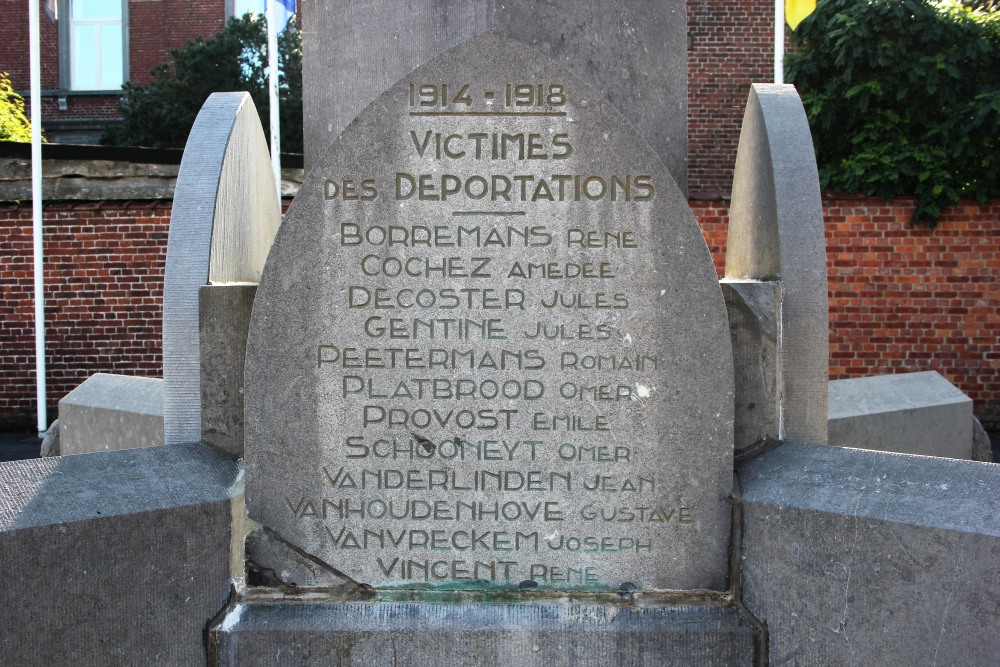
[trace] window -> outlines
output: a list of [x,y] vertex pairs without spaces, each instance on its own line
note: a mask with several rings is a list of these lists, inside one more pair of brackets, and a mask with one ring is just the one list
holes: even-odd
[[127,77],[127,64],[125,56],[127,45],[126,17],[125,12],[126,0],[63,0],[60,16],[67,18],[60,27],[60,49],[62,64],[63,86],[72,90],[119,90]]
[[264,14],[265,10],[265,4],[264,0],[234,0],[233,7],[234,5],[233,16],[240,17],[247,12],[251,13]]
[[[227,14],[227,18],[231,16],[240,17],[247,13],[264,15],[266,18],[266,11],[269,0],[227,0],[227,11],[231,9],[231,14]],[[276,0],[277,4],[276,9],[276,22],[279,27],[278,32],[284,30],[288,22],[295,13],[297,4],[295,0]]]

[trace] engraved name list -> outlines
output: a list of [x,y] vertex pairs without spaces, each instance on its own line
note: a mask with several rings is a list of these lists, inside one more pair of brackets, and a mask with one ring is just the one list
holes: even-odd
[[[248,471],[268,476],[273,498],[261,503],[248,486],[248,503],[323,560],[361,582],[375,586],[472,588],[521,586],[611,591],[628,582],[647,589],[670,586],[669,570],[717,513],[717,497],[701,503],[686,468],[696,463],[673,443],[686,429],[663,428],[685,411],[672,375],[689,373],[683,348],[671,345],[669,303],[687,269],[664,259],[662,217],[677,188],[624,121],[584,85],[558,71],[484,69],[471,76],[462,67],[424,67],[390,90],[350,127],[310,178],[311,204],[289,212],[261,286],[266,291],[271,263],[283,261],[282,235],[299,234],[297,265],[309,267],[311,285],[292,308],[277,308],[265,320],[287,343],[265,334],[278,374],[297,368],[286,399],[257,403],[288,430],[266,427],[258,433],[298,452],[293,467],[267,468],[268,457],[248,458]],[[304,277],[287,271],[281,289]]]

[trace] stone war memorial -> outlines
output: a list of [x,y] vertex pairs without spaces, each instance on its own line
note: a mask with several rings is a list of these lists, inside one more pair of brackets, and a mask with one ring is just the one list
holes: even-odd
[[732,361],[725,307],[706,245],[679,189],[635,131],[588,86],[525,47],[491,33],[457,47],[416,70],[377,99],[315,165],[276,237],[257,293],[248,341],[246,384],[246,496],[250,515],[284,540],[330,564],[353,580],[379,588],[506,588],[524,583],[557,590],[608,591],[629,583],[642,589],[725,589],[726,582],[732,459]]
[[[307,177],[280,224],[264,136],[248,93],[214,93],[192,129],[178,179],[165,270],[163,445],[0,464],[0,561],[10,575],[0,594],[0,654],[5,664],[328,665],[992,665],[1000,653],[1000,467],[992,464],[859,449],[827,441],[827,329],[825,251],[817,172],[805,113],[793,87],[757,83],[750,88],[736,165],[725,278],[720,281],[683,189],[684,118],[662,98],[683,93],[684,7],[634,1],[603,13],[568,1],[543,7],[518,1],[502,5],[469,2],[447,9],[416,4],[365,26],[319,2],[304,8]],[[360,80],[336,93],[330,71],[347,71],[373,41],[386,43],[384,60],[366,60]],[[571,26],[619,26],[634,27],[603,43],[575,39]],[[622,70],[649,71],[649,79],[621,84]]]

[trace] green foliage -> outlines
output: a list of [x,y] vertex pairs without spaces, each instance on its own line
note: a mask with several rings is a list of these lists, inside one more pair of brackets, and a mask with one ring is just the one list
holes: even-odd
[[0,142],[31,142],[31,128],[29,120],[25,115],[25,106],[23,98],[13,90],[8,74],[0,71]]
[[786,79],[798,87],[812,128],[823,188],[886,197],[916,195],[917,205],[912,222],[935,226],[943,208],[966,196],[984,201],[1000,196],[1000,13],[994,0],[934,3],[924,0],[819,0],[816,11],[799,26],[792,38],[796,52],[786,59]]
[[[109,129],[102,138],[103,144],[157,147],[183,147],[199,110],[212,92],[247,91],[252,97],[267,136],[269,124],[266,24],[263,17],[247,15],[233,19],[212,39],[197,38],[182,49],[171,50],[173,62],[159,65],[150,72],[154,80],[148,84],[125,83],[122,104],[123,122]],[[302,152],[301,36],[291,21],[289,27],[279,35],[279,101],[281,128],[281,148],[283,152]]]

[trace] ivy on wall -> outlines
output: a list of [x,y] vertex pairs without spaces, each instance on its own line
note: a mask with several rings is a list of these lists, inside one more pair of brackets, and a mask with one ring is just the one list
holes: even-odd
[[825,189],[881,196],[917,196],[912,222],[935,226],[944,208],[967,196],[984,202],[1000,196],[1000,10],[995,0],[968,2],[917,0],[820,0],[816,11],[800,25],[792,37],[793,53],[786,58],[786,78],[799,89],[813,133],[822,184]]

